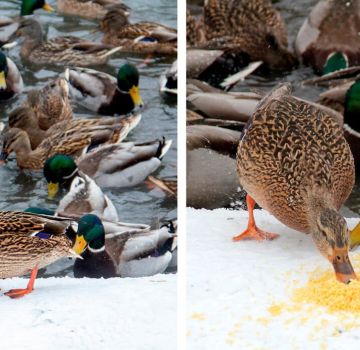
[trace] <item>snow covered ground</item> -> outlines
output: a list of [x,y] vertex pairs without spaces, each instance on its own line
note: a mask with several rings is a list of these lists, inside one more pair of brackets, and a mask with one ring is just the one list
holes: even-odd
[[[310,237],[287,228],[264,211],[255,210],[255,218],[258,226],[270,232],[280,233],[280,237],[274,241],[258,242],[252,241],[232,242],[231,238],[245,229],[247,224],[247,212],[219,209],[211,211],[188,208],[187,213],[187,278],[188,282],[187,333],[188,350],[239,349],[317,349],[360,349],[360,313],[354,314],[347,312],[331,314],[323,308],[309,304],[295,305],[291,296],[295,289],[305,284],[313,271],[317,268],[331,270],[331,266],[317,251]],[[348,219],[349,228],[353,228],[359,219]],[[351,254],[350,258],[356,261],[360,250]],[[355,270],[359,273],[359,265],[354,264]]]
[[[176,349],[176,275],[169,274],[143,278],[114,278],[105,280],[62,278],[56,278],[40,279],[36,281],[34,292],[18,300],[13,300],[0,294],[0,349],[23,350],[66,350],[110,350],[114,349],[145,350],[153,349],[160,350]],[[27,280],[17,278],[0,281],[1,292],[14,288],[22,288],[26,286]]]

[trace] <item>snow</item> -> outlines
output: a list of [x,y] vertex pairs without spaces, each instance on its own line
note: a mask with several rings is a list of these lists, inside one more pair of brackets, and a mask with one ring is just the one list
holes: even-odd
[[[245,229],[247,225],[247,212],[222,209],[211,210],[187,208],[187,278],[188,282],[187,333],[188,350],[237,349],[358,349],[360,342],[360,315],[329,314],[326,310],[312,305],[306,305],[293,309],[289,308],[279,314],[271,313],[273,305],[291,305],[291,296],[295,286],[301,286],[308,280],[309,274],[317,268],[332,270],[331,266],[316,249],[310,236],[291,230],[264,211],[256,209],[255,216],[258,227],[281,235],[277,240],[263,242],[249,241],[233,242],[231,238]],[[350,230],[356,225],[359,219],[347,219]],[[358,251],[350,254],[352,260],[360,255]]]
[[[21,299],[14,300],[2,295],[0,297],[0,319],[1,349],[24,350],[58,350],[70,349],[83,350],[120,349],[143,350],[155,349],[160,350],[176,349],[176,275],[167,274],[143,278],[77,279],[68,277],[58,278],[38,279],[35,283],[35,290]],[[1,293],[13,288],[25,288],[27,280],[19,278],[0,280]]]

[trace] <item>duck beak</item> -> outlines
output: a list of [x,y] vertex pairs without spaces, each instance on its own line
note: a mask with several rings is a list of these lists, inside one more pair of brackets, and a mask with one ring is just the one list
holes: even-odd
[[85,240],[83,235],[78,235],[77,234],[75,243],[72,249],[76,254],[81,255],[82,253],[86,248],[87,244],[86,240]]
[[139,92],[139,87],[137,86],[133,86],[129,91],[131,97],[136,107],[137,106],[141,107],[143,106],[143,102]]
[[52,8],[49,4],[45,3],[42,8],[44,10],[48,12],[53,12],[55,11],[54,8]]
[[58,192],[59,190],[59,183],[54,183],[50,182],[49,184],[48,182],[48,199],[53,199]]
[[7,87],[5,73],[6,72],[2,71],[0,73],[0,90],[5,90]]
[[343,248],[339,248],[335,247],[333,254],[329,259],[332,264],[334,268],[337,280],[343,283],[348,283],[352,280],[357,279],[357,277],[352,266],[348,256],[348,252],[347,250]]

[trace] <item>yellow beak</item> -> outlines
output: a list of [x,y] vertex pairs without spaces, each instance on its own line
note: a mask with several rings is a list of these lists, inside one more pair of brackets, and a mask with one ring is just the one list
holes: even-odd
[[42,8],[43,9],[48,12],[53,12],[55,11],[54,8],[52,8],[49,4],[45,3]]
[[48,197],[49,199],[53,199],[58,192],[59,188],[59,183],[54,183],[50,182],[49,184],[48,182]]
[[7,87],[5,73],[6,72],[2,71],[0,73],[0,90],[5,90]]
[[130,90],[129,89],[130,95],[135,105],[136,106],[140,106],[140,108],[143,104],[143,102],[139,92],[139,88],[138,86],[133,86]]
[[87,242],[85,240],[83,235],[80,236],[78,235],[77,234],[75,243],[72,249],[79,255],[84,251],[87,245]]

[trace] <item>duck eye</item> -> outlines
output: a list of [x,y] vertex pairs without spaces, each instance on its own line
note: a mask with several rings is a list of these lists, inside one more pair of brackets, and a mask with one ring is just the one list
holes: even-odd
[[326,231],[321,231],[323,237],[326,238],[327,238],[327,236],[325,232]]
[[339,262],[341,259],[342,258],[338,255],[337,254],[336,258]]

